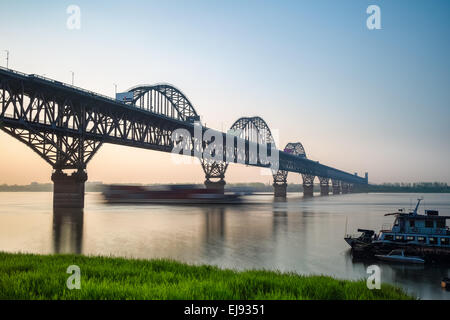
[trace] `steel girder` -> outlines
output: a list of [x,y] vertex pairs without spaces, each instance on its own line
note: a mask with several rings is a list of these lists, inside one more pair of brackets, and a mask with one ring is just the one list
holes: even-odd
[[[28,145],[55,168],[72,169],[84,168],[103,142],[160,151],[169,152],[173,151],[172,133],[177,129],[186,129],[194,137],[194,124],[180,119],[197,114],[188,100],[184,100],[183,95],[167,87],[152,88],[163,94],[177,106],[178,113],[171,111],[166,114],[161,114],[133,105],[129,105],[101,95],[53,80],[0,68],[0,128]],[[278,151],[279,155],[279,169],[283,170],[329,178],[356,184],[367,184],[365,179],[353,175],[286,152]],[[270,165],[261,161],[251,162],[249,156],[249,139],[244,142],[245,146],[244,150],[236,148],[238,137],[233,137],[234,146],[227,146],[226,134],[221,132],[224,142],[223,159],[226,163],[226,152],[234,153],[234,162],[261,167],[270,167]],[[252,121],[267,141],[272,141],[270,130],[265,122],[256,116]],[[191,156],[202,154],[204,143],[191,143]],[[236,127],[242,127],[247,120],[240,119],[235,123],[241,123]],[[136,92],[146,92],[141,87],[137,87]],[[209,128],[202,127],[203,133]]]
[[28,82],[0,79],[0,128],[9,134],[27,145],[36,152],[55,169],[85,169],[87,164],[98,150],[103,142],[109,142],[126,145],[143,146],[170,152],[173,147],[171,135],[175,127],[166,126],[162,120],[149,121],[135,114],[119,109],[114,110],[100,104],[91,104],[75,96],[69,97],[62,97],[41,87],[28,87]]

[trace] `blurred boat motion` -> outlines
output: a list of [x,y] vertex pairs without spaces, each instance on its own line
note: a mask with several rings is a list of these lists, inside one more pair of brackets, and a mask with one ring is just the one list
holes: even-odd
[[241,193],[222,193],[216,190],[204,188],[194,185],[169,185],[147,186],[123,185],[106,185],[102,193],[104,198],[107,203],[146,203],[150,204],[154,203],[159,204],[224,204],[241,203]]

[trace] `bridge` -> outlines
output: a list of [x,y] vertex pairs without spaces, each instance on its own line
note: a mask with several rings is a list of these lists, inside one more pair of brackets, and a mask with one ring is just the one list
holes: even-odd
[[[190,135],[188,143],[184,140],[183,151],[189,150],[188,156],[199,157],[205,176],[205,186],[224,192],[226,170],[230,162],[259,167],[272,168],[276,165],[273,175],[274,196],[286,198],[287,178],[289,172],[302,174],[304,196],[312,196],[315,177],[319,179],[322,195],[329,195],[331,186],[333,194],[364,191],[368,183],[367,172],[364,178],[319,163],[308,158],[301,142],[288,143],[283,150],[278,150],[269,127],[261,117],[242,117],[235,122],[227,133],[215,131],[201,125],[199,115],[190,101],[179,89],[167,84],[141,85],[129,89],[130,101],[122,101],[34,74],[27,74],[9,69],[0,68],[0,129],[29,147],[53,167],[54,198],[53,203],[55,208],[84,208],[84,186],[87,179],[86,167],[103,143],[107,143],[172,153],[183,139],[176,133],[181,131]],[[219,135],[222,139],[221,152],[217,152],[217,148],[211,148]],[[270,163],[260,155],[263,148],[275,160]]]

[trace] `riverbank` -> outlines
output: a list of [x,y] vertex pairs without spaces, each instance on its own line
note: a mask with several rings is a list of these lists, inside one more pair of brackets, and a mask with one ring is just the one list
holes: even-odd
[[[365,280],[357,281],[340,280],[325,276],[302,276],[296,274],[257,270],[239,272],[205,265],[195,266],[169,260],[144,260],[104,257],[91,257],[79,255],[49,255],[17,254],[0,252],[0,299],[215,299],[219,300],[228,299],[287,299],[291,300],[316,299],[363,300],[382,299],[413,299],[402,290],[387,284],[382,284],[381,290],[368,290]],[[71,274],[65,273],[70,265],[79,266],[81,274],[80,279],[81,289],[68,289],[66,283]]]

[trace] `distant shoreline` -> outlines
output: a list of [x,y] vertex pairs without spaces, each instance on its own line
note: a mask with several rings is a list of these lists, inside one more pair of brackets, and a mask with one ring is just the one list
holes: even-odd
[[[450,193],[450,187],[445,183],[433,182],[435,183],[404,183],[369,185],[366,192],[373,193]],[[28,185],[0,185],[0,192],[53,192],[53,183],[38,183],[34,182]],[[273,186],[269,184],[259,183],[230,183],[225,186],[226,191],[233,192],[273,192]],[[85,192],[102,192],[105,185],[101,182],[87,182],[85,186]],[[303,192],[303,186],[300,184],[289,184],[287,188],[287,192]],[[320,185],[314,185],[314,192],[320,192]],[[194,186],[203,187],[203,184],[191,184]],[[159,184],[148,184],[148,186],[153,186]],[[133,184],[136,185],[147,185],[145,184]]]

